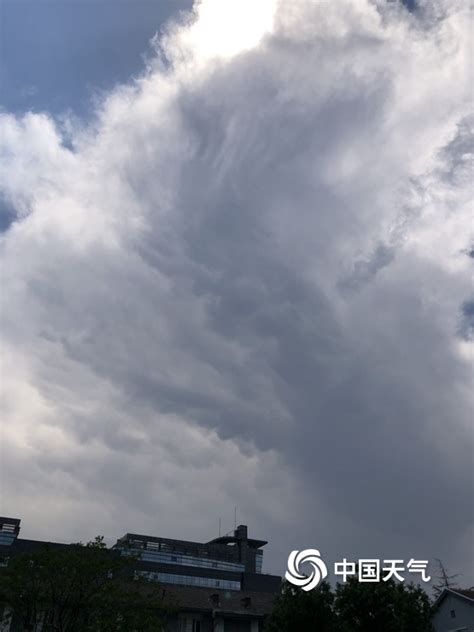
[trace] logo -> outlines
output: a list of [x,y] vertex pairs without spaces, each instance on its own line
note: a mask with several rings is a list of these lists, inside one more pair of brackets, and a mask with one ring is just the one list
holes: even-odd
[[[422,582],[428,582],[432,579],[427,573],[430,560],[425,560],[411,558],[406,564],[403,559],[362,559],[351,561],[344,556],[343,560],[334,563],[333,570],[335,576],[342,577],[342,582],[346,583],[350,579],[354,579],[361,583],[372,582],[386,582],[393,579],[399,582],[404,582],[406,573],[419,575]],[[300,551],[292,551],[289,556],[285,576],[286,580],[305,591],[309,591],[317,587],[323,579],[327,578],[328,572],[326,564],[321,558],[319,550],[313,549],[307,549]],[[309,576],[300,573],[300,566],[306,563],[312,566],[312,572]]]
[[[322,559],[318,550],[314,549],[308,549],[300,551],[292,551],[288,557],[287,570],[284,577],[291,583],[301,588],[305,591],[309,591],[317,587],[322,580],[325,579],[328,573],[326,565]],[[306,563],[312,566],[312,573],[308,576],[300,573],[300,566]]]

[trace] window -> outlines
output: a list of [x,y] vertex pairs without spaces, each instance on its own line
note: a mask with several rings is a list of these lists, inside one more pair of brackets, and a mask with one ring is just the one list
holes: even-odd
[[157,551],[150,549],[143,551],[136,549],[122,549],[122,555],[135,555],[144,561],[168,564],[178,564],[184,566],[189,566],[201,568],[210,568],[233,572],[243,572],[245,569],[245,565],[241,563],[212,559],[174,553],[174,554],[162,551]]
[[451,618],[454,618],[452,619],[456,618],[456,615],[455,610],[451,610],[450,612]]
[[146,547],[149,550],[159,550],[160,546],[159,543],[155,542],[148,541]]
[[240,590],[241,588],[239,581],[226,580],[195,576],[190,576],[167,573],[146,571],[139,571],[140,575],[150,581],[157,581],[165,583],[194,586],[221,588],[232,590]]
[[201,619],[184,617],[183,617],[178,619],[178,628],[179,632],[202,632]]

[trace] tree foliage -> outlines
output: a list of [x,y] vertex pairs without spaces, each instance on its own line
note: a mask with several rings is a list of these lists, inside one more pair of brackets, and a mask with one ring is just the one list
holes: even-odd
[[393,632],[431,632],[431,606],[429,598],[423,589],[411,584],[397,583],[392,580],[375,583],[361,583],[352,577],[346,583],[337,585],[336,589],[332,590],[329,584],[324,582],[315,590],[307,592],[286,583],[266,624],[265,632],[294,632],[299,629],[309,632]]
[[294,632],[298,630],[309,632],[334,632],[338,629],[335,626],[334,601],[334,595],[329,584],[324,582],[315,590],[306,592],[286,582],[277,600],[274,609],[265,627],[265,632]]
[[15,629],[49,632],[145,632],[162,630],[164,620],[173,607],[164,600],[164,591],[156,584],[137,578],[133,571],[134,559],[123,557],[117,552],[108,550],[101,536],[86,544],[44,546],[41,550],[30,553],[22,553],[12,557],[0,574],[0,603],[6,613],[14,612]]
[[359,583],[356,578],[351,578],[344,584],[337,584],[335,603],[340,632],[407,632],[431,632],[431,603],[425,591],[421,588],[412,584],[398,583],[392,580],[386,582],[368,583]]

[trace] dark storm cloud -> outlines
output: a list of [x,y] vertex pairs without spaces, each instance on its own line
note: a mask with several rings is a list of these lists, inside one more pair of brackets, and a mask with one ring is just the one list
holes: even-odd
[[[165,71],[160,56],[139,81],[111,92],[90,128],[73,130],[75,152],[61,142],[61,133],[47,117],[4,118],[5,144],[15,158],[15,177],[6,176],[1,187],[21,206],[24,219],[8,233],[3,245],[8,281],[4,332],[7,351],[14,361],[7,401],[15,429],[7,439],[20,462],[28,451],[44,491],[51,476],[68,495],[68,515],[75,516],[87,495],[86,517],[107,506],[106,529],[122,510],[127,529],[155,529],[154,514],[160,511],[166,527],[175,531],[199,513],[203,537],[223,504],[244,506],[247,522],[267,531],[279,563],[291,545],[320,546],[333,555],[437,556],[464,570],[467,531],[451,518],[465,510],[468,472],[458,464],[469,462],[472,402],[466,342],[459,338],[459,309],[468,292],[466,219],[468,185],[463,138],[469,96],[462,80],[468,67],[467,38],[462,9],[445,7],[446,18],[435,26],[416,25],[407,11],[384,14],[388,3],[336,3],[323,10],[319,3],[301,2],[295,12],[280,5],[272,33],[229,54],[217,3],[204,3],[198,24],[170,32],[164,45],[169,65]],[[219,14],[214,54],[206,48],[213,42],[206,19]],[[29,480],[21,499],[34,493],[34,481]],[[245,13],[247,5],[237,3],[234,10]]]

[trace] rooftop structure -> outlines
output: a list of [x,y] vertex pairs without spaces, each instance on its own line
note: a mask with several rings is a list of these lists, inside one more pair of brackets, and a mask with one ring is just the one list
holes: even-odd
[[278,587],[281,578],[262,574],[263,556],[262,547],[268,542],[264,540],[248,539],[247,526],[239,525],[231,535],[226,535],[204,543],[128,533],[118,540],[113,548],[120,550],[123,555],[135,555],[140,561],[137,572],[151,580],[156,580],[162,583],[239,590],[243,589],[274,592]]

